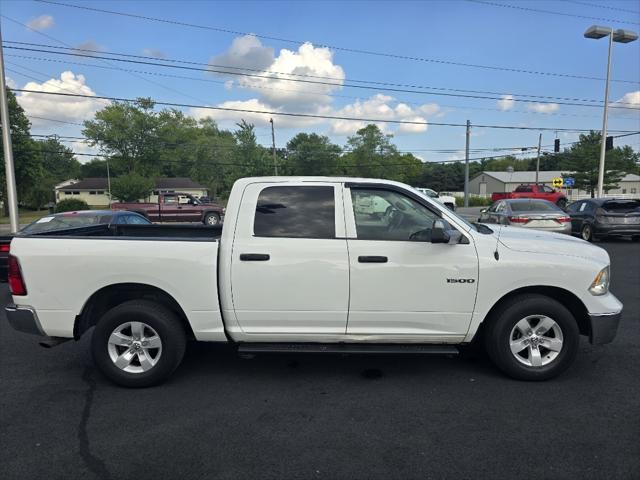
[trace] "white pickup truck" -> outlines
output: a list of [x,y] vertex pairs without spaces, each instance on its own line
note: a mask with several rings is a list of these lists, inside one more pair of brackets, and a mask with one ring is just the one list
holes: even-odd
[[108,227],[13,238],[10,249],[9,281],[14,303],[6,308],[8,320],[15,329],[45,336],[49,345],[71,338],[78,339],[93,326],[92,351],[96,365],[110,379],[125,386],[149,386],[165,380],[180,364],[187,340],[233,343],[241,352],[454,353],[458,347],[478,340],[501,371],[517,379],[538,380],[551,378],[567,368],[575,358],[581,333],[597,344],[613,341],[623,306],[609,291],[609,258],[605,250],[569,236],[500,226],[490,227],[468,223],[446,207],[406,185],[390,181],[347,178],[242,178],[232,187],[224,227],[131,225]]

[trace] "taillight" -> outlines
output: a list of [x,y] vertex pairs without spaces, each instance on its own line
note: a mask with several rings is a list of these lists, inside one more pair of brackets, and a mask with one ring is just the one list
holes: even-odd
[[557,218],[557,221],[561,223],[566,223],[571,222],[571,218],[567,216],[563,217],[561,217]]
[[607,213],[604,209],[600,208],[598,208],[595,212],[595,217],[597,222],[602,223],[607,223],[609,219],[608,219],[606,215]]
[[27,291],[26,286],[23,279],[21,270],[20,265],[18,259],[14,256],[10,254],[8,257],[8,282],[11,293],[15,296],[22,296],[27,295]]
[[529,218],[527,217],[509,217],[510,222],[513,223],[525,223],[529,222]]
[[8,243],[4,244],[0,244],[0,253],[6,253],[10,251],[10,244]]

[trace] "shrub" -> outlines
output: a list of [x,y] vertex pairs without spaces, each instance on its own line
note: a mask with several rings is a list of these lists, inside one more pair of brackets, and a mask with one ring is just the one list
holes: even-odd
[[134,173],[130,173],[116,178],[112,181],[111,190],[113,197],[123,202],[133,202],[146,197],[152,192],[154,185],[153,180]]
[[74,211],[83,210],[89,210],[90,208],[88,204],[84,200],[78,199],[64,199],[57,203],[55,209],[57,213],[62,212]]
[[[482,197],[471,195],[469,197],[469,207],[488,206],[492,204],[491,197]],[[464,197],[456,196],[456,207],[464,207]]]

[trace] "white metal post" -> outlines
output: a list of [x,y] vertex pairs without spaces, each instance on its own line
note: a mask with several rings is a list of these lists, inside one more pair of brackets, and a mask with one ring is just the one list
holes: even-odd
[[471,125],[470,120],[467,120],[466,127],[466,136],[465,159],[465,166],[464,189],[464,207],[469,207],[469,159],[470,137],[470,131]]
[[2,125],[3,147],[5,164],[6,180],[6,198],[10,220],[10,229],[11,233],[17,233],[19,226],[16,186],[11,135],[11,129],[6,90],[6,83],[4,63],[1,30],[0,28],[0,117]]
[[603,124],[601,135],[601,145],[599,165],[599,169],[597,191],[597,197],[603,197],[603,190],[605,167],[606,140],[607,132],[608,109],[609,95],[609,87],[611,67],[612,48],[613,38],[613,29],[612,27],[609,36],[607,71],[605,89]]

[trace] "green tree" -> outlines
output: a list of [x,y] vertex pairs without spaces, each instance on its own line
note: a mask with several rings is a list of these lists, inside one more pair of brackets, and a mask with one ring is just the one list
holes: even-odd
[[152,191],[154,186],[153,180],[143,176],[133,173],[123,175],[112,180],[111,185],[111,192],[113,197],[124,202],[131,202],[148,197]]
[[[107,160],[95,158],[90,161],[81,165],[79,175],[80,178],[94,178],[107,177]],[[112,171],[109,173],[114,174],[114,172]]]
[[299,133],[287,143],[287,163],[293,175],[318,175],[320,176],[336,174],[341,148],[337,145],[331,143],[328,137],[315,134]]
[[[7,89],[7,96],[12,143],[17,194],[19,202],[29,202],[29,197],[33,189],[44,176],[44,170],[37,143],[30,136],[30,123],[22,108],[18,103],[14,93]],[[8,214],[8,205],[6,193],[6,181],[4,163],[4,153],[0,151],[0,159],[2,159],[2,168],[0,168],[0,188],[6,216]]]
[[112,158],[111,165],[116,173],[120,172],[146,174],[157,173],[159,165],[157,161],[161,140],[158,136],[158,129],[160,121],[158,114],[154,112],[154,102],[149,99],[140,98],[135,103],[115,102],[96,113],[94,120],[84,121],[83,135],[90,140],[89,145],[99,147],[101,153]]
[[[575,187],[589,192],[593,198],[597,188],[601,142],[601,134],[593,131],[588,134],[581,134],[578,142],[564,152],[563,170],[568,171],[562,176],[574,176]],[[637,157],[630,148],[626,149],[616,148],[605,153],[605,170],[603,186],[605,191],[619,187],[618,183],[627,171],[633,171]]]

